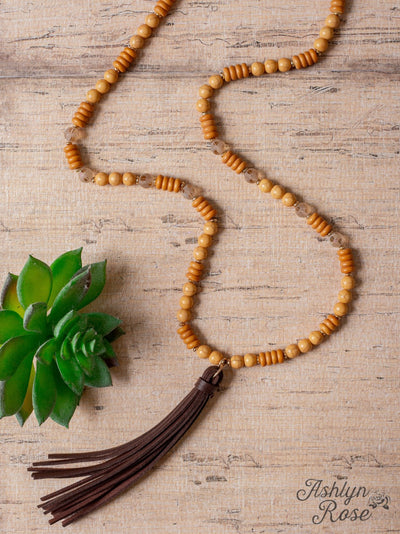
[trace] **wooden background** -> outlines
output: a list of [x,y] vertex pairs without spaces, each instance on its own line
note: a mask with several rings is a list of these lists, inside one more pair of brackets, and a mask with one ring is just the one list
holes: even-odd
[[[400,3],[393,1],[352,0],[328,53],[314,68],[229,84],[214,101],[223,137],[248,159],[331,218],[349,236],[357,254],[357,297],[340,332],[314,351],[283,366],[226,372],[223,390],[178,448],[141,484],[101,510],[69,528],[74,533],[309,533],[400,533],[399,440],[399,184],[400,72],[399,53]],[[108,67],[154,4],[154,0],[81,2],[5,0],[1,2],[0,177],[1,278],[22,268],[29,252],[49,263],[61,252],[84,245],[85,262],[108,258],[108,282],[96,308],[122,317],[127,333],[117,346],[121,364],[114,374],[114,388],[86,392],[68,431],[48,421],[40,429],[32,417],[22,430],[14,419],[0,421],[0,531],[14,534],[62,532],[62,526],[48,527],[46,518],[35,508],[40,496],[61,485],[56,481],[31,481],[25,467],[49,453],[102,448],[127,441],[155,424],[185,395],[206,364],[186,349],[176,334],[175,314],[185,271],[202,224],[186,199],[136,187],[101,188],[79,182],[66,167],[63,155],[63,131],[83,96]],[[179,1],[133,68],[101,104],[85,144],[91,166],[107,171],[150,172],[176,176],[201,186],[221,211],[221,228],[196,310],[196,327],[209,343],[231,354],[272,349],[306,336],[332,308],[341,282],[335,250],[307,228],[299,218],[222,165],[203,142],[195,106],[199,86],[226,65],[291,55],[310,48],[328,12],[329,0],[294,2],[243,0]],[[309,478],[385,491],[391,500],[388,511],[379,506],[368,521],[311,523],[322,498],[300,502],[295,496]],[[348,508],[367,507],[367,500],[354,500]]]

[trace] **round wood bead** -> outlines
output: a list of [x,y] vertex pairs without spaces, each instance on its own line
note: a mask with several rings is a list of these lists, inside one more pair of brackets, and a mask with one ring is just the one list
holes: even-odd
[[346,290],[353,289],[355,286],[355,279],[351,276],[344,276],[341,281],[341,285],[343,289],[348,289]]
[[309,335],[309,339],[313,345],[318,345],[322,342],[324,338],[323,334],[319,331],[314,331]]
[[137,30],[137,34],[145,39],[149,38],[151,36],[152,32],[152,28],[146,24],[143,24],[139,26]]
[[104,186],[108,184],[108,174],[107,174],[103,172],[100,172],[96,174],[94,178],[95,183],[100,186]]
[[329,44],[327,40],[323,38],[320,37],[315,40],[313,45],[314,49],[315,49],[320,52],[325,52],[328,48]]
[[104,78],[108,83],[112,84],[118,81],[118,73],[117,71],[113,69],[108,69],[104,74]]
[[334,14],[329,14],[331,15],[328,15],[325,21],[325,26],[335,29],[337,29],[340,25],[340,21],[341,23],[339,16],[338,16]]
[[273,188],[273,184],[269,179],[265,178],[263,179],[262,179],[258,185],[259,188],[262,192],[267,193],[271,192],[272,188]]
[[222,87],[223,83],[223,78],[219,75],[213,75],[209,78],[208,83],[213,89],[218,89]]
[[339,293],[338,295],[338,299],[339,301],[347,304],[348,303],[352,300],[352,292],[346,289],[342,289]]
[[212,236],[217,234],[218,230],[218,226],[217,222],[213,221],[209,221],[204,224],[203,231],[206,234]]
[[271,196],[276,199],[282,199],[285,193],[285,191],[280,185],[276,184],[277,185],[274,185],[270,191]]
[[342,317],[346,315],[348,312],[348,304],[347,304],[343,302],[337,302],[334,307],[333,310],[334,314],[338,317]]
[[329,41],[330,40],[332,39],[334,35],[334,31],[333,28],[326,26],[324,26],[320,31],[319,36]]
[[285,352],[286,356],[290,359],[292,359],[296,357],[300,354],[300,350],[297,344],[290,344],[285,348]]
[[127,186],[131,186],[135,184],[136,182],[136,177],[133,173],[127,172],[123,174],[122,178],[123,184]]
[[289,207],[293,206],[296,202],[297,200],[295,196],[291,193],[287,192],[289,193],[285,193],[282,198],[282,202],[285,206]]
[[313,346],[310,340],[306,338],[302,339],[300,339],[297,344],[301,353],[305,353],[311,350]]
[[99,79],[101,80],[98,80],[95,86],[95,88],[99,93],[104,94],[108,93],[110,89],[111,86],[109,82],[104,79]]
[[251,367],[257,365],[257,355],[255,354],[249,353],[244,355],[244,365],[247,367]]
[[197,347],[196,352],[200,358],[205,359],[209,357],[212,351],[212,349],[207,345],[199,345],[201,346]]
[[290,70],[291,70],[292,65],[291,64],[291,60],[288,58],[282,58],[278,60],[278,68],[280,72],[286,72]]
[[101,98],[102,94],[98,91],[96,89],[92,89],[87,92],[86,97],[87,102],[91,103],[92,104],[99,102]]
[[156,14],[152,13],[151,13],[147,15],[145,19],[145,23],[151,28],[154,29],[158,27],[160,23],[160,19],[159,18]]
[[184,323],[191,320],[191,314],[190,310],[186,309],[180,309],[177,313],[176,317],[179,322]]
[[224,357],[222,353],[218,351],[212,351],[209,356],[209,360],[212,365],[218,365],[220,362]]
[[206,84],[204,85],[202,85],[199,89],[199,96],[202,98],[210,98],[213,94],[213,88]]
[[206,112],[211,108],[211,104],[210,103],[207,99],[203,98],[200,98],[196,103],[196,107],[197,111],[202,112],[200,113]]
[[179,303],[181,308],[185,310],[187,310],[193,307],[194,301],[192,297],[185,295],[181,297]]
[[255,62],[251,65],[250,69],[253,75],[256,76],[260,76],[265,73],[265,67],[263,63],[259,62]]
[[211,246],[213,239],[212,241],[212,237],[208,234],[201,234],[198,239],[198,243],[200,247],[202,247],[206,248]]
[[277,61],[272,59],[269,59],[265,61],[264,65],[265,69],[265,72],[269,74],[277,72],[278,68],[278,63]]
[[194,296],[197,292],[197,287],[194,283],[190,282],[188,282],[184,284],[182,289],[185,296],[189,296],[190,297]]
[[134,35],[130,38],[129,45],[130,47],[137,50],[143,48],[145,43],[145,39],[142,36],[138,35]]
[[206,259],[208,255],[207,249],[203,247],[199,246],[194,249],[193,254],[194,259],[200,261]]
[[110,174],[108,178],[109,182],[110,185],[115,186],[120,185],[122,182],[122,176],[120,173],[114,172]]
[[243,356],[239,355],[235,355],[230,358],[230,366],[234,369],[238,369],[244,367],[244,360]]

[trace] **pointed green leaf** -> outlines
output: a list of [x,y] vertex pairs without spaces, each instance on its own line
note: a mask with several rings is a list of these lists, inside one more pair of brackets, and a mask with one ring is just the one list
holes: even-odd
[[61,339],[64,339],[67,334],[72,327],[78,322],[81,316],[74,310],[71,310],[67,313],[59,320],[54,328],[54,337]]
[[86,294],[80,303],[78,310],[86,306],[96,299],[101,293],[104,287],[106,280],[106,260],[98,263],[94,263],[88,266],[90,268],[91,276],[90,286]]
[[91,273],[89,268],[85,268],[81,273],[77,275],[61,290],[56,298],[49,315],[49,319],[52,324],[56,324],[61,318],[71,310],[75,310],[80,309],[82,300],[88,291],[91,280]]
[[56,400],[53,410],[50,416],[55,422],[68,428],[70,420],[72,417],[78,404],[79,398],[65,383],[58,372],[58,368],[53,364],[55,366],[54,375],[57,393]]
[[95,362],[93,371],[90,376],[85,378],[85,385],[96,387],[106,387],[112,385],[112,381],[111,376],[109,370],[107,366],[101,358],[97,356],[94,356],[94,362]]
[[36,349],[40,342],[40,336],[33,334],[29,334],[20,336],[10,339],[0,347],[0,380],[7,380],[16,372],[19,366],[28,353],[35,352]]
[[53,278],[53,282],[51,294],[48,303],[49,308],[50,308],[61,289],[67,284],[74,275],[82,266],[81,256],[82,248],[81,248],[64,253],[60,256],[52,263],[51,267]]
[[33,386],[32,400],[35,414],[39,424],[40,425],[48,418],[54,407],[56,400],[56,388],[52,366],[45,365],[38,361],[36,368],[36,373]]
[[22,427],[33,411],[32,396],[33,383],[35,375],[35,369],[33,365],[31,367],[31,371],[27,390],[24,401],[21,407],[17,413],[16,412],[16,417],[21,427]]
[[87,317],[89,325],[93,326],[97,333],[105,336],[105,335],[109,334],[123,322],[121,320],[113,316],[103,313],[88,313],[82,315]]
[[59,343],[56,338],[51,338],[44,343],[40,346],[35,354],[36,359],[43,364],[50,365],[54,359],[59,350]]
[[78,350],[75,355],[75,357],[79,365],[85,374],[89,376],[93,373],[95,363],[94,358],[90,353],[87,357],[83,352]]
[[79,331],[73,335],[73,336],[71,340],[71,347],[74,353],[78,350],[78,345],[79,347],[81,340],[82,335],[83,337],[83,332]]
[[116,354],[111,345],[106,339],[103,339],[103,343],[105,348],[105,354],[102,355],[102,358],[105,359],[112,358],[112,359],[116,358]]
[[46,303],[42,302],[37,302],[32,304],[26,309],[23,321],[23,325],[25,330],[37,332],[45,334],[48,330],[47,319],[47,307]]
[[74,358],[67,361],[61,358],[60,354],[57,354],[56,359],[57,365],[62,378],[66,384],[74,393],[80,397],[82,395],[84,384],[84,374],[82,370],[77,363]]
[[0,299],[1,308],[5,310],[11,310],[17,312],[20,316],[24,316],[24,311],[18,299],[17,292],[17,284],[18,276],[11,273],[8,273],[6,280],[1,292]]
[[0,382],[0,417],[2,417],[16,414],[22,406],[26,395],[30,377],[34,352],[32,352],[27,354],[18,367],[14,374],[6,382]]
[[106,348],[103,339],[100,335],[97,335],[93,340],[89,342],[88,347],[88,351],[91,354],[98,356],[101,355],[106,352]]
[[72,349],[71,342],[69,338],[65,338],[61,346],[60,352],[60,356],[63,360],[68,361],[74,358],[74,352]]
[[115,329],[105,336],[105,339],[109,341],[109,342],[113,342],[114,341],[120,337],[125,334],[125,331],[120,327],[115,328]]
[[17,312],[10,310],[0,310],[0,344],[2,344],[10,338],[26,334],[23,327],[23,323],[21,317]]
[[47,302],[51,292],[52,284],[52,274],[49,266],[43,262],[30,255],[17,280],[17,291],[18,299],[24,309],[25,309],[31,304],[37,302]]

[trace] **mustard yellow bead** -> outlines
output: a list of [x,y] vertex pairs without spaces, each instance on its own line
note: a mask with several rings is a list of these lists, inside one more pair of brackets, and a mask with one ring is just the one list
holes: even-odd
[[311,350],[313,346],[310,340],[306,338],[302,339],[300,339],[297,344],[301,353],[305,353]]
[[334,35],[334,31],[331,27],[325,26],[320,30],[319,36],[329,41],[330,40],[332,39]]
[[323,334],[319,331],[314,331],[309,335],[309,339],[313,345],[318,345],[322,342],[324,338]]
[[213,89],[218,89],[222,87],[223,83],[223,78],[219,75],[213,75],[209,78],[208,83]]
[[206,84],[204,85],[202,85],[199,89],[199,96],[202,98],[210,98],[213,94],[213,88]]
[[184,284],[182,289],[185,296],[189,296],[190,297],[194,296],[197,292],[197,287],[194,283],[190,282],[188,282]]
[[256,76],[260,76],[265,73],[265,67],[263,63],[259,62],[255,62],[251,65],[250,69],[253,75]]
[[334,307],[333,310],[334,314],[338,317],[342,317],[346,315],[348,312],[348,304],[347,304],[343,302],[337,302]]
[[217,234],[218,230],[218,226],[217,222],[213,221],[209,221],[204,224],[203,231],[206,234],[212,236]]
[[263,178],[258,185],[259,189],[264,193],[270,193],[273,187],[273,182],[266,178]]
[[112,84],[118,81],[118,73],[117,71],[113,69],[108,69],[104,74],[104,78],[108,83]]
[[128,173],[124,173],[122,177],[123,184],[127,186],[131,186],[135,184],[136,182],[136,177],[133,173],[127,172]]
[[209,357],[212,351],[212,349],[207,345],[199,345],[201,346],[197,347],[196,352],[199,357],[203,359],[205,359]]
[[199,246],[194,249],[193,254],[194,259],[200,261],[206,259],[208,254],[207,249],[203,247]]
[[196,107],[197,111],[202,112],[206,112],[211,108],[211,104],[210,103],[207,99],[201,98],[196,102]]
[[248,353],[244,355],[244,365],[247,367],[251,367],[257,365],[257,356],[256,354]]
[[190,310],[186,309],[180,309],[177,313],[176,317],[179,322],[184,323],[191,320],[191,314]]
[[192,297],[185,295],[181,297],[179,303],[181,308],[185,310],[187,310],[193,307],[194,301]]
[[296,357],[300,354],[300,350],[297,344],[290,344],[285,348],[285,352],[286,356],[290,359],[292,359]]
[[87,102],[91,103],[92,104],[99,102],[102,96],[100,92],[95,89],[92,89],[87,92],[86,97]]
[[130,39],[129,44],[132,49],[136,49],[137,50],[143,48],[145,43],[145,39],[142,36],[138,35],[133,35]]
[[158,27],[160,23],[160,19],[159,18],[156,14],[152,13],[150,14],[148,14],[145,19],[145,23],[151,28],[154,29]]
[[289,193],[285,193],[282,198],[282,202],[285,206],[290,207],[294,205],[295,204],[297,200],[294,194],[287,192]]
[[313,45],[314,49],[320,52],[324,52],[328,49],[329,45],[328,41],[325,39],[320,37],[315,40]]
[[206,234],[204,233],[199,236],[198,241],[199,246],[206,248],[211,246],[213,239],[211,238],[213,237],[208,234]]
[[340,26],[340,21],[341,23],[339,16],[338,16],[334,14],[329,14],[325,21],[325,26],[327,26],[331,28],[336,29]]
[[99,79],[101,80],[98,80],[95,86],[95,88],[98,92],[102,94],[107,94],[105,93],[109,92],[111,85],[109,82],[104,79]]
[[338,299],[339,301],[347,304],[348,303],[352,300],[352,292],[346,289],[342,289],[339,293],[338,295]]
[[344,276],[341,281],[341,285],[343,289],[353,289],[355,286],[355,279],[351,276]]
[[151,36],[152,32],[152,28],[146,24],[143,24],[139,26],[137,30],[137,34],[145,39],[149,38]]
[[279,185],[277,184],[273,186],[270,192],[271,196],[276,199],[282,199],[285,193],[285,190]]
[[244,360],[243,356],[239,355],[235,355],[230,358],[230,366],[234,369],[238,369],[244,367]]
[[265,72],[269,74],[277,72],[278,68],[278,63],[277,61],[272,59],[269,59],[265,61],[264,65],[265,69]]
[[120,185],[122,182],[122,176],[120,173],[114,172],[110,174],[108,178],[109,182],[110,185],[115,186]]
[[218,365],[220,362],[224,357],[222,353],[218,351],[212,351],[209,356],[209,360],[212,365]]
[[286,72],[290,70],[292,66],[289,58],[280,58],[278,61],[278,68],[280,72]]
[[96,174],[94,178],[95,183],[100,186],[104,186],[108,184],[108,174],[101,172],[100,172]]

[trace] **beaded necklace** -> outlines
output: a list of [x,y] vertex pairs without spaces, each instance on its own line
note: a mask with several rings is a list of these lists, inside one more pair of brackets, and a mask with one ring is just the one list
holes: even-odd
[[[129,443],[106,450],[89,453],[51,454],[47,461],[35,463],[29,470],[34,478],[51,478],[84,477],[82,480],[42,498],[44,513],[52,513],[51,523],[61,520],[64,527],[109,501],[145,475],[175,444],[194,422],[222,379],[222,369],[226,366],[236,369],[277,364],[294,358],[318,345],[338,328],[341,318],[347,314],[355,282],[352,250],[348,246],[348,238],[338,231],[309,204],[298,200],[295,194],[286,190],[282,185],[273,182],[261,171],[244,160],[219,137],[214,116],[211,112],[211,97],[226,84],[253,76],[270,75],[313,66],[327,49],[335,29],[339,27],[344,9],[345,0],[331,0],[329,15],[312,48],[291,58],[269,59],[249,65],[244,63],[223,68],[221,73],[210,76],[208,83],[201,86],[196,107],[201,114],[200,123],[204,137],[213,152],[238,175],[243,175],[248,183],[257,185],[261,193],[269,193],[273,199],[280,200],[285,208],[291,209],[322,237],[338,249],[338,256],[342,273],[341,288],[332,311],[310,335],[282,348],[264,352],[230,356],[202,342],[191,325],[191,310],[194,305],[208,252],[218,231],[217,211],[196,186],[180,179],[158,175],[111,172],[98,172],[84,165],[78,145],[84,137],[85,129],[95,110],[95,106],[129,68],[146,42],[174,4],[176,0],[158,0],[154,8],[117,58],[113,65],[87,94],[72,119],[73,125],[64,132],[68,143],[64,150],[70,168],[75,171],[83,182],[93,182],[99,186],[136,185],[181,194],[188,199],[204,220],[203,231],[200,235],[186,274],[187,281],[183,286],[177,316],[179,324],[178,333],[187,348],[195,351],[200,358],[208,359],[211,365],[197,381],[194,388],[168,416],[155,427]],[[93,466],[66,468],[58,465],[81,462],[101,462]]]

